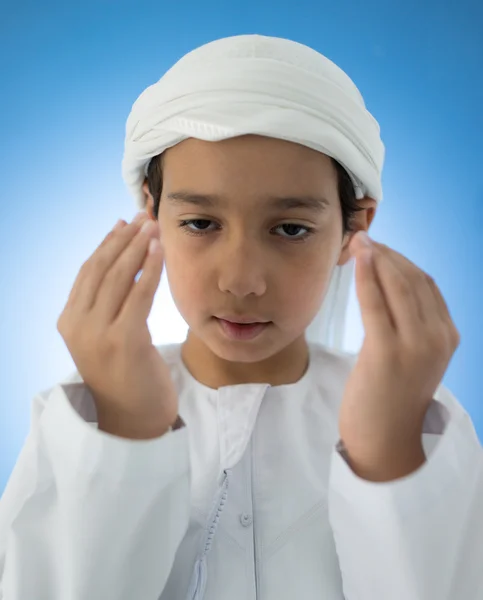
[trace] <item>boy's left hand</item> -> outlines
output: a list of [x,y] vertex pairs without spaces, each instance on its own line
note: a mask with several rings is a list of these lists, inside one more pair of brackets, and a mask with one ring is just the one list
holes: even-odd
[[[362,478],[374,481],[388,481],[410,474],[426,462],[422,444],[422,432],[424,417],[452,357],[460,342],[460,337],[439,289],[432,278],[399,253],[384,245],[369,240],[369,247],[364,242],[364,236],[359,233],[353,237],[350,247],[351,253],[356,259],[356,287],[365,333],[364,341],[355,366],[347,382],[339,416],[339,429],[350,466]],[[372,261],[365,261],[367,255],[372,255]]]

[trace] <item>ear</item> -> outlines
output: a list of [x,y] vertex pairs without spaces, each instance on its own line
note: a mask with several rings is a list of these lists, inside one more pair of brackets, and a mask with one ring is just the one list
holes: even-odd
[[345,265],[350,260],[351,256],[349,249],[349,246],[352,239],[359,230],[368,231],[373,220],[377,209],[377,201],[369,197],[365,197],[358,201],[358,206],[363,209],[355,213],[353,221],[353,231],[345,234],[337,266]]
[[146,211],[151,220],[155,220],[154,213],[154,200],[149,190],[147,179],[146,177],[142,185],[142,188],[145,199],[145,203]]

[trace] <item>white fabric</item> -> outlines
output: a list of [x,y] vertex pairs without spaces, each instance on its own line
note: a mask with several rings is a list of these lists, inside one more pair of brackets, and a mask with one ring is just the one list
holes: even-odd
[[[358,199],[367,195],[380,202],[382,198],[381,174],[384,160],[384,146],[380,138],[380,126],[366,108],[362,96],[348,75],[326,57],[304,45],[287,39],[257,35],[240,35],[214,41],[195,49],[184,56],[156,83],[145,89],[134,103],[126,124],[125,149],[122,168],[125,181],[139,208],[144,209],[142,186],[150,159],[187,138],[217,141],[246,134],[256,134],[295,142],[319,151],[338,160],[351,175]],[[341,350],[351,281],[354,265],[351,259],[347,265],[335,268],[333,279],[323,305],[307,331],[307,339]]]
[[447,389],[440,386],[426,417],[423,442],[429,462],[408,477],[387,483],[371,483],[356,477],[343,458],[338,433],[338,411],[345,383],[356,357],[310,344],[310,367],[300,381],[289,385],[248,384],[210,389],[193,379],[181,360],[179,344],[158,347],[169,366],[178,391],[181,416],[187,426],[150,441],[134,441],[117,438],[96,430],[93,400],[78,373],[34,398],[31,431],[0,503],[0,600],[185,600],[190,583],[197,598],[208,600],[476,600],[483,598],[483,453],[468,415]]

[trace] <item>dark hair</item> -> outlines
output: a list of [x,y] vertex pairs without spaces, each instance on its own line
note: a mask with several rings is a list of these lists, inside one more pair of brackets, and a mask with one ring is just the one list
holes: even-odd
[[[343,221],[343,235],[353,231],[355,213],[364,209],[359,206],[352,181],[348,173],[342,165],[332,157],[331,159],[338,177],[338,189],[341,206]],[[158,220],[159,206],[162,192],[163,180],[163,169],[164,155],[160,154],[152,158],[148,166],[147,175],[148,188],[154,200],[154,216]]]

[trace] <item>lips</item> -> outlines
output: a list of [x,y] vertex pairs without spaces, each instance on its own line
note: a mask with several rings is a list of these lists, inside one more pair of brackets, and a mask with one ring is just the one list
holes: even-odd
[[236,321],[224,319],[226,321],[236,325],[241,325],[241,326],[245,325],[245,326],[261,324],[261,322],[257,321]]
[[233,316],[224,316],[216,317],[219,319],[230,322],[230,323],[243,325],[248,324],[265,324],[269,322],[254,316],[255,317],[247,316],[237,316],[231,315]]
[[237,341],[245,341],[253,339],[257,337],[267,328],[269,327],[270,322],[245,324],[236,324],[224,319],[217,318],[218,323],[219,323],[224,334],[230,339]]

